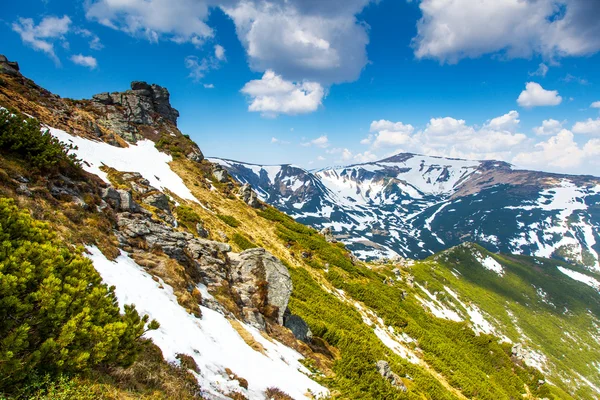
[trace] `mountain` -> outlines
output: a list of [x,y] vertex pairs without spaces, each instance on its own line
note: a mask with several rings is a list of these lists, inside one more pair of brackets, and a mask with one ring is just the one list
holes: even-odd
[[263,166],[216,158],[209,159],[222,165],[237,181],[251,184],[262,200],[278,208],[299,221],[319,229],[327,227],[356,254],[365,259],[399,256],[413,258],[422,258],[466,241],[477,242],[489,250],[567,260],[584,266],[590,270],[600,272],[600,178],[589,176],[575,176],[520,170],[504,162],[490,161],[472,161],[404,153],[380,161],[311,171],[290,165]]
[[[555,259],[491,252],[474,243],[463,243],[418,260],[400,258],[362,262],[345,245],[260,201],[248,185],[241,185],[225,172],[223,165],[234,175],[233,162],[205,160],[199,147],[177,129],[177,112],[171,106],[166,88],[136,81],[125,91],[98,95],[88,100],[61,99],[20,74],[18,66],[0,57],[0,198],[0,334],[0,398],[217,399],[520,399],[597,399],[600,395],[600,279],[589,269]],[[304,192],[306,202],[341,199],[324,177],[335,169],[311,173],[292,166],[266,168],[240,165],[240,169],[254,170],[251,183],[262,197]],[[463,177],[450,174],[484,167],[457,160],[458,169],[452,169],[435,184],[447,201],[453,201]],[[425,182],[413,193],[425,193]],[[382,173],[375,162],[372,173]]]

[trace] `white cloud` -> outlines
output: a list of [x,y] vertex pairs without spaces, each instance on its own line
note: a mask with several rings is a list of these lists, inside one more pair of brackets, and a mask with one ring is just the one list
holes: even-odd
[[533,82],[527,82],[525,91],[522,91],[517,100],[518,104],[523,107],[548,106],[556,106],[562,102],[562,97],[558,95],[558,91],[552,90],[545,90],[540,84]]
[[312,146],[323,148],[327,148],[330,144],[327,136],[323,135],[315,139],[305,142],[302,143],[302,145],[307,147]]
[[[218,69],[225,58],[223,52],[222,57],[224,58],[219,58],[215,56],[210,56],[206,57],[201,60],[196,56],[191,55],[186,57],[184,61],[186,67],[189,71],[188,77],[193,79],[195,83],[198,82],[204,78],[209,71]],[[209,85],[205,85],[204,88],[214,88],[214,86]],[[217,54],[216,47],[215,48],[215,55]]]
[[556,135],[543,142],[537,143],[532,151],[519,153],[511,161],[516,165],[526,168],[531,168],[545,170],[551,170],[559,172],[587,172],[594,171],[600,155],[600,139],[592,139],[582,146],[579,146],[574,140],[574,136],[572,132],[564,129]]
[[104,46],[101,41],[99,37],[94,33],[87,29],[79,28],[75,28],[74,33],[75,33],[85,38],[89,39],[89,45],[90,49],[95,50],[100,50],[104,48]]
[[92,0],[84,3],[86,8],[86,17],[111,28],[120,30],[134,36],[142,36],[152,42],[156,42],[163,37],[178,43],[188,42],[198,46],[202,45],[206,39],[213,37],[214,32],[205,22],[209,14],[209,6],[207,1],[201,0]]
[[220,61],[224,61],[226,60],[225,51],[224,47],[218,44],[214,46],[215,55],[216,59]]
[[371,162],[378,160],[380,158],[375,154],[374,154],[370,151],[365,151],[365,152],[354,155],[354,160],[360,163],[364,163]]
[[215,88],[214,84],[210,83],[211,84],[203,84],[203,87],[207,89],[211,89]]
[[581,122],[577,122],[573,125],[572,130],[574,133],[581,134],[596,135],[600,135],[600,118],[594,119],[589,118],[585,121]]
[[273,144],[286,145],[291,143],[288,141],[281,140],[275,137],[272,137],[271,139],[271,143]]
[[599,108],[600,110],[600,101],[596,101],[594,102],[589,106],[592,108]]
[[87,67],[91,69],[95,69],[97,66],[97,59],[91,56],[85,56],[81,54],[76,54],[78,55],[73,55],[70,57],[71,61],[75,63],[76,64]]
[[322,156],[318,156],[317,159],[319,161],[325,161],[326,159],[326,158]]
[[205,41],[214,37],[214,31],[207,23],[211,7],[220,7],[234,22],[239,39],[245,48],[251,68],[256,71],[274,70],[286,79],[296,81],[306,79],[328,85],[334,83],[356,80],[368,61],[366,47],[369,41],[367,25],[357,20],[356,16],[372,0],[330,0],[326,1],[286,0],[87,0],[86,5],[86,17],[106,26],[123,31],[133,36],[144,37],[153,42],[164,39],[201,46]]
[[546,64],[542,63],[540,63],[537,70],[532,73],[528,74],[531,76],[538,76],[545,77],[549,69],[549,68]]
[[518,57],[528,58],[537,53],[550,60],[559,57],[591,54],[600,50],[600,25],[598,21],[600,2],[587,0],[423,0],[418,4],[423,14],[417,25],[418,35],[412,40],[417,58],[434,58],[444,62],[454,63],[464,58],[472,58],[487,54],[499,53],[509,58]]
[[331,0],[327,1],[281,0],[251,1],[233,1],[232,5],[223,7],[224,11],[233,19],[239,39],[246,49],[251,68],[258,71],[274,70],[283,75],[285,79],[298,80],[307,79],[326,84],[336,83],[356,80],[367,62],[366,46],[369,41],[366,25],[357,21],[355,15],[361,11],[370,0]]
[[533,128],[533,131],[538,135],[554,135],[560,132],[563,127],[563,123],[559,121],[553,119],[549,119],[543,121],[541,126]]
[[[390,121],[372,121],[371,130],[376,131],[370,150],[387,149],[397,152],[412,152],[422,154],[473,159],[508,159],[513,150],[525,142],[527,138],[523,133],[515,133],[519,122],[519,115],[515,110],[504,115],[490,120],[480,128],[467,125],[466,121],[449,117],[439,118],[432,118],[424,129],[416,132],[412,125],[399,122],[394,123]],[[396,130],[388,130],[389,127]]]
[[12,24],[12,30],[19,34],[23,42],[31,47],[35,50],[44,52],[58,64],[60,62],[54,50],[54,43],[57,39],[65,42],[64,36],[68,33],[71,25],[71,19],[66,15],[60,18],[52,16],[44,17],[38,25],[35,25],[33,19],[29,18],[20,18]]
[[272,70],[267,70],[264,74],[261,79],[254,80],[247,82],[241,90],[241,92],[247,95],[250,99],[249,111],[260,112],[265,116],[272,117],[282,114],[294,115],[313,112],[317,110],[325,96],[325,89],[317,82],[304,81],[296,83],[284,79],[279,75],[275,74]]

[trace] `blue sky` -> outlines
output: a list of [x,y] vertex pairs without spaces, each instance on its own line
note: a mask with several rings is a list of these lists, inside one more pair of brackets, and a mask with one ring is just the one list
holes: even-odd
[[584,0],[484,0],[476,4],[468,0],[343,0],[318,1],[314,0],[108,0],[70,1],[47,0],[5,3],[1,17],[2,53],[19,62],[25,75],[62,97],[87,98],[98,92],[126,90],[131,80],[143,80],[168,87],[173,105],[180,111],[179,127],[197,142],[206,155],[260,163],[293,163],[310,168],[375,160],[400,151],[469,158],[506,160],[520,167],[560,172],[600,175],[600,107],[600,90],[600,3]]

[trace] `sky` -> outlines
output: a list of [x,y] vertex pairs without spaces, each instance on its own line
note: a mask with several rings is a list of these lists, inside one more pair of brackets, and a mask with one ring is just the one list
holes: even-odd
[[196,141],[205,155],[261,164],[293,163],[309,169],[373,161],[401,152],[471,159],[505,160],[519,168],[600,176],[600,1],[590,0],[248,0],[26,0],[4,4],[0,16],[1,53],[20,64],[22,73],[61,97],[88,98],[99,92],[127,90],[131,81],[142,80],[169,88],[172,105],[180,111],[178,127]]

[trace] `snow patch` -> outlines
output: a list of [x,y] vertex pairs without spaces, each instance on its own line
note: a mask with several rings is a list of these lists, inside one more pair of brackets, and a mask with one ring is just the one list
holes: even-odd
[[[114,262],[109,260],[95,247],[87,247],[89,257],[106,284],[116,286],[116,294],[121,306],[134,303],[140,314],[146,314],[160,323],[160,329],[145,334],[161,349],[167,361],[176,362],[176,354],[182,353],[193,357],[201,370],[197,376],[203,391],[203,395],[210,398],[225,399],[224,393],[235,391],[246,394],[250,398],[264,398],[264,391],[270,387],[277,387],[295,398],[306,398],[309,391],[318,395],[327,395],[327,390],[306,376],[311,373],[298,361],[303,358],[300,354],[278,342],[265,339],[259,331],[240,322],[241,326],[258,342],[266,349],[266,355],[258,352],[249,347],[223,315],[213,310],[200,306],[203,318],[199,319],[189,314],[179,305],[171,287],[162,282],[163,289],[159,288],[160,283],[154,281],[151,276],[123,252]],[[249,386],[247,391],[239,386],[237,381],[228,379],[225,368],[229,368],[236,374],[248,380]]]

